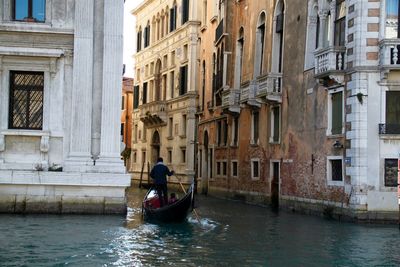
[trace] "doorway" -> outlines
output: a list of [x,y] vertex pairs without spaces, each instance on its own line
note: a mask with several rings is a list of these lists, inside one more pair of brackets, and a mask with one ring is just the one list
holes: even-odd
[[278,211],[279,209],[279,184],[280,176],[279,178],[280,170],[280,162],[278,161],[275,161],[271,162],[272,171],[271,190],[271,206],[274,211]]
[[152,158],[152,163],[155,164],[160,156],[160,137],[158,131],[155,131],[153,134],[151,146],[152,148],[152,155],[151,160]]

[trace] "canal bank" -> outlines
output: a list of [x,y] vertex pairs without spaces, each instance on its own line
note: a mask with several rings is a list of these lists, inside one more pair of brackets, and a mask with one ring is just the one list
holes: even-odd
[[[395,211],[387,211],[383,210],[377,211],[368,211],[366,207],[354,207],[350,205],[347,198],[343,198],[341,202],[337,202],[325,200],[319,200],[288,196],[279,196],[279,209],[299,214],[323,217],[340,221],[344,221],[360,223],[396,224],[399,224],[399,218],[400,214],[399,210]],[[229,190],[217,187],[209,187],[208,195],[220,198],[233,200],[255,205],[266,207],[272,207],[271,197],[268,193],[233,190]]]

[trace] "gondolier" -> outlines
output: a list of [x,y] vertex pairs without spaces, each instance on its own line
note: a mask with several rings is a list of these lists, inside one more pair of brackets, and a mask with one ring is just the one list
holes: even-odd
[[163,158],[159,157],[161,158],[158,158],[157,163],[153,168],[151,171],[150,176],[153,180],[155,188],[157,192],[160,202],[161,207],[167,204],[168,204],[168,195],[167,180],[166,175],[170,176],[174,174],[174,171],[170,171],[167,166],[163,164]]

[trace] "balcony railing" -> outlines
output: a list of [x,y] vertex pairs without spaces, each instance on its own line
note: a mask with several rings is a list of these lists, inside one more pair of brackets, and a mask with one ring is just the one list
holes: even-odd
[[166,124],[167,120],[167,106],[165,101],[155,101],[139,106],[140,112],[140,118],[142,122],[146,124],[147,127],[154,127]]
[[219,24],[216,29],[215,36],[215,43],[218,43],[224,32],[224,28],[223,26],[224,22],[223,18],[219,23]]
[[379,63],[381,67],[386,68],[400,68],[400,60],[399,56],[400,48],[400,39],[384,39],[379,43],[380,49],[380,54]]
[[328,75],[334,73],[340,73],[344,71],[345,63],[345,55],[346,47],[329,47],[322,49],[318,50],[315,54],[315,76],[321,76]]
[[240,90],[238,89],[229,89],[222,92],[222,108],[231,112],[236,113],[240,113]]
[[400,134],[400,124],[379,124],[379,133],[380,135],[389,134]]
[[281,102],[282,96],[282,91],[281,87],[282,81],[282,73],[269,73],[269,74],[258,78],[257,80],[258,86],[257,97],[261,98],[267,100],[265,101]]
[[258,90],[258,83],[254,80],[252,81],[251,81],[249,85],[243,88],[241,88],[240,97],[240,103],[245,103],[251,106],[261,107],[260,101],[259,103],[256,98]]

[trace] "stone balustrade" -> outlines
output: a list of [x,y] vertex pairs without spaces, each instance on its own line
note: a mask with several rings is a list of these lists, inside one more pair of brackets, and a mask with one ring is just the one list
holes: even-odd
[[339,73],[344,71],[345,65],[345,51],[346,51],[345,47],[337,47],[331,46],[331,47],[320,49],[315,52],[315,76],[318,77],[326,76],[330,74]]

